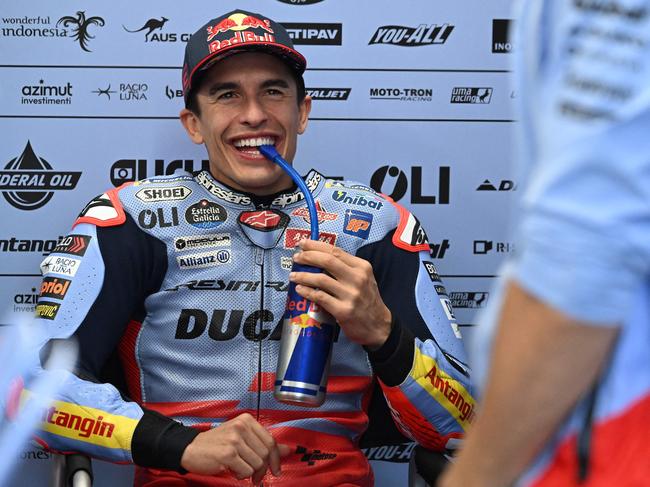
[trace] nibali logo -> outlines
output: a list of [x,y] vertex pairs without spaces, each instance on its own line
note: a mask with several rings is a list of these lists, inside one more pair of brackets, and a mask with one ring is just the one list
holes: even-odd
[[0,173],[0,190],[7,201],[14,207],[21,210],[35,210],[42,207],[50,201],[55,191],[75,189],[82,173],[70,171],[53,171],[52,166],[43,158],[36,155],[29,141],[28,141],[21,155],[9,161],[5,167]]

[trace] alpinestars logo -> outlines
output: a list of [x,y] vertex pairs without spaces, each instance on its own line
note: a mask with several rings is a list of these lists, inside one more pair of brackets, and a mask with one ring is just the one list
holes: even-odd
[[21,155],[10,160],[6,165],[3,171],[0,171],[0,191],[8,202],[14,207],[20,210],[35,210],[42,207],[50,201],[55,191],[75,189],[82,173],[69,171],[53,171],[52,166],[43,158],[36,155],[29,141],[28,141]]
[[89,33],[89,27],[93,25],[99,27],[103,27],[105,23],[103,18],[97,16],[87,17],[86,16],[84,11],[77,11],[76,16],[64,16],[59,19],[57,23],[57,27],[61,24],[66,28],[73,24],[73,40],[78,41],[81,49],[87,52],[92,52],[88,47],[88,42],[95,37]]
[[408,47],[431,45],[436,44],[444,44],[453,30],[454,26],[446,23],[442,25],[432,24],[421,24],[417,27],[411,27],[395,25],[380,26],[372,37],[368,44],[387,44]]
[[331,460],[337,457],[337,455],[333,453],[325,453],[318,449],[310,450],[305,447],[298,445],[296,449],[295,454],[302,455],[300,459],[301,462],[306,462],[308,466],[313,466],[318,461],[327,460]]

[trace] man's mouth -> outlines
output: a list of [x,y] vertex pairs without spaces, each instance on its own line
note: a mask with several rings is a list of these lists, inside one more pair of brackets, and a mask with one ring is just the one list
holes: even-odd
[[238,139],[233,142],[234,147],[240,152],[250,156],[259,157],[263,157],[257,148],[262,145],[275,145],[276,141],[275,137],[264,136],[262,137],[254,137]]

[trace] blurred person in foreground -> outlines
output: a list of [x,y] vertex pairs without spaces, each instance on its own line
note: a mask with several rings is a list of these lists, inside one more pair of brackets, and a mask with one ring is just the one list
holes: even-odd
[[[413,215],[361,183],[331,181],[312,169],[304,180],[319,205],[323,241],[303,241],[311,227],[303,196],[283,169],[261,156],[259,145],[273,145],[286,160],[293,161],[299,135],[306,130],[311,102],[304,89],[305,58],[294,49],[285,28],[263,15],[237,10],[208,21],[187,42],[183,74],[186,109],[179,116],[192,142],[206,145],[211,170],[150,178],[109,191],[86,205],[71,232],[42,264],[45,291],[36,309],[51,339],[77,339],[81,358],[59,401],[48,410],[38,438],[53,450],[81,451],[98,458],[136,464],[136,485],[243,485],[332,487],[373,485],[373,472],[359,445],[370,418],[382,410],[388,420],[379,426],[381,440],[406,441],[399,431],[429,448],[443,451],[461,437],[473,416],[473,401],[463,346],[448,300],[430,256],[426,235]],[[317,408],[279,403],[273,396],[281,327],[289,279],[297,283],[297,292],[328,310],[342,329],[334,346],[325,404]],[[290,272],[292,260],[324,269],[322,274]],[[386,401],[395,419],[391,422]]]
[[447,487],[531,485],[536,486],[638,486],[650,483],[650,165],[650,1],[549,0],[523,2],[516,23],[516,72],[522,147],[520,183],[521,206],[517,218],[516,255],[504,268],[500,298],[482,318],[473,370],[488,370],[477,419],[457,460],[437,485]]

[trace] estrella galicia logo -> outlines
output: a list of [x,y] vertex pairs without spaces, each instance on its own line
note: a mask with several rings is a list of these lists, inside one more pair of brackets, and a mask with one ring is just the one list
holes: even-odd
[[372,37],[368,44],[386,44],[407,47],[411,47],[438,44],[444,44],[455,27],[446,23],[442,25],[432,24],[429,25],[421,24],[417,27],[411,27],[395,25],[380,26]]
[[492,53],[511,53],[513,47],[509,39],[509,32],[511,28],[511,19],[493,19],[492,46]]
[[188,223],[198,228],[214,228],[218,226],[226,220],[227,214],[226,209],[222,206],[216,203],[204,199],[188,207],[185,213],[185,218]]
[[124,30],[130,33],[135,33],[147,30],[144,35],[145,37],[145,42],[149,42],[149,36],[156,30],[161,30],[165,24],[169,19],[163,16],[162,15],[160,19],[152,18],[145,22],[143,26],[135,30],[131,30],[127,29],[124,25],[122,26]]
[[454,87],[452,90],[450,103],[455,104],[490,104],[493,88],[489,87]]
[[342,45],[342,23],[290,23],[282,22],[281,24],[284,26],[293,42],[294,45]]
[[366,240],[368,239],[373,219],[373,215],[362,211],[348,209],[345,214],[344,233]]
[[66,28],[71,25],[74,25],[73,32],[73,40],[78,41],[81,49],[87,52],[92,52],[88,48],[88,44],[89,40],[94,38],[94,36],[90,34],[88,28],[92,25],[103,27],[105,24],[104,19],[98,16],[86,17],[85,11],[76,11],[76,17],[72,16],[64,16],[59,19],[56,25],[62,24]]
[[42,207],[50,201],[55,191],[75,189],[82,173],[70,171],[53,171],[52,166],[43,158],[36,155],[29,140],[21,155],[9,161],[0,173],[0,191],[8,202],[17,209],[24,210],[35,210]]

